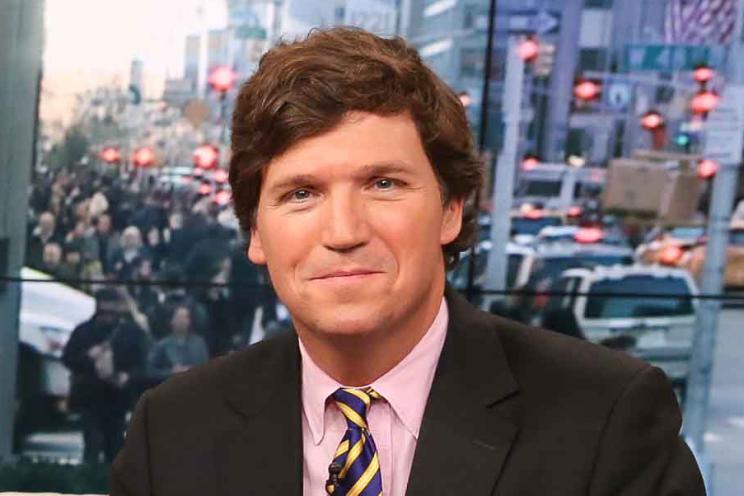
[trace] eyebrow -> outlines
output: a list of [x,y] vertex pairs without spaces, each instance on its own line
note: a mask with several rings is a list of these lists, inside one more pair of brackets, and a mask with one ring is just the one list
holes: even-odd
[[[366,178],[372,176],[381,176],[395,174],[405,174],[410,172],[407,165],[402,162],[381,162],[364,165],[354,175],[355,178]],[[281,179],[270,187],[270,193],[274,194],[291,189],[318,182],[318,176],[311,174],[297,174]]]

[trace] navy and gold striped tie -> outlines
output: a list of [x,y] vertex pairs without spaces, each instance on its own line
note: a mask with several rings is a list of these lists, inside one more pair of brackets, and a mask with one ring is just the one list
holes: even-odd
[[338,496],[382,496],[382,480],[380,471],[378,453],[367,424],[367,412],[372,401],[381,398],[379,394],[371,388],[361,389],[340,388],[333,395],[333,399],[347,421],[347,430],[340,443],[329,469],[329,479],[326,485],[326,490],[329,495]]

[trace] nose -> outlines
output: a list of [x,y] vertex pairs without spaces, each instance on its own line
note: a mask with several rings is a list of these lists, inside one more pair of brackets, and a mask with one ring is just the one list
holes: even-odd
[[366,244],[369,240],[370,232],[365,204],[359,194],[352,191],[339,192],[330,194],[324,206],[325,211],[322,217],[322,235],[321,239],[324,246],[330,250],[346,252]]

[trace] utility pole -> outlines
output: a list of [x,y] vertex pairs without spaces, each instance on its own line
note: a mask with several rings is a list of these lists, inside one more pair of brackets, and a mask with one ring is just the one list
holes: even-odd
[[[484,72],[481,103],[479,122],[479,134],[478,138],[481,157],[485,156],[487,140],[488,121],[490,102],[491,78],[493,59],[493,52],[495,25],[497,12],[497,0],[489,0],[488,21],[488,28],[485,58],[484,65]],[[470,262],[468,266],[468,281],[466,294],[469,301],[473,301],[475,294],[475,289],[474,284],[476,264],[476,243],[470,248]],[[476,216],[480,214],[481,190],[475,191],[474,206]],[[490,163],[484,165],[490,167]]]
[[[710,116],[737,129],[726,142],[730,148],[730,154],[722,159],[718,171],[714,177],[707,231],[708,240],[706,248],[700,292],[707,295],[722,293],[724,288],[724,273],[727,260],[727,246],[729,241],[730,221],[737,188],[742,148],[744,144],[744,131],[741,127],[744,123],[744,104],[741,100],[741,87],[724,89],[722,105],[738,104],[738,118],[732,118],[731,106],[717,118],[715,109]],[[684,412],[684,434],[689,444],[695,452],[708,484],[710,470],[704,438],[709,402],[711,380],[721,301],[714,299],[702,299],[699,304],[697,313],[696,326],[689,371],[687,393]],[[708,129],[706,135],[710,138],[710,119],[705,125]]]
[[[0,67],[5,68],[0,73],[0,276],[19,277],[25,254],[27,194],[34,154],[42,51],[43,16],[43,0],[3,0],[0,4]],[[10,282],[0,286],[0,462],[11,459],[14,421],[20,299],[20,283]]]
[[550,82],[550,96],[547,119],[546,138],[544,142],[542,157],[545,161],[556,162],[564,162],[565,145],[569,124],[571,97],[579,49],[579,41],[584,0],[566,0],[562,10],[562,20],[560,30],[560,38],[554,64],[555,70],[553,71]]
[[[498,157],[495,180],[493,185],[490,238],[492,243],[488,258],[485,282],[485,289],[499,291],[506,290],[507,256],[506,249],[510,236],[511,222],[510,215],[513,199],[513,191],[521,124],[521,115],[525,68],[525,62],[518,52],[519,38],[512,36],[508,39],[506,71],[502,102],[505,129],[503,147]],[[484,298],[484,306],[490,305],[491,298]]]

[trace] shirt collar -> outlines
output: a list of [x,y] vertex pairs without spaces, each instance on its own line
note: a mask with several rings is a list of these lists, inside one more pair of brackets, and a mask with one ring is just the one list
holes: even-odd
[[[370,385],[374,389],[386,400],[409,433],[417,439],[440,354],[444,344],[448,320],[448,311],[445,299],[443,298],[437,315],[425,334],[404,359]],[[302,394],[303,408],[313,440],[316,445],[320,444],[325,434],[325,412],[327,399],[340,387],[344,387],[325,373],[312,359],[300,339],[299,343],[302,365]]]

